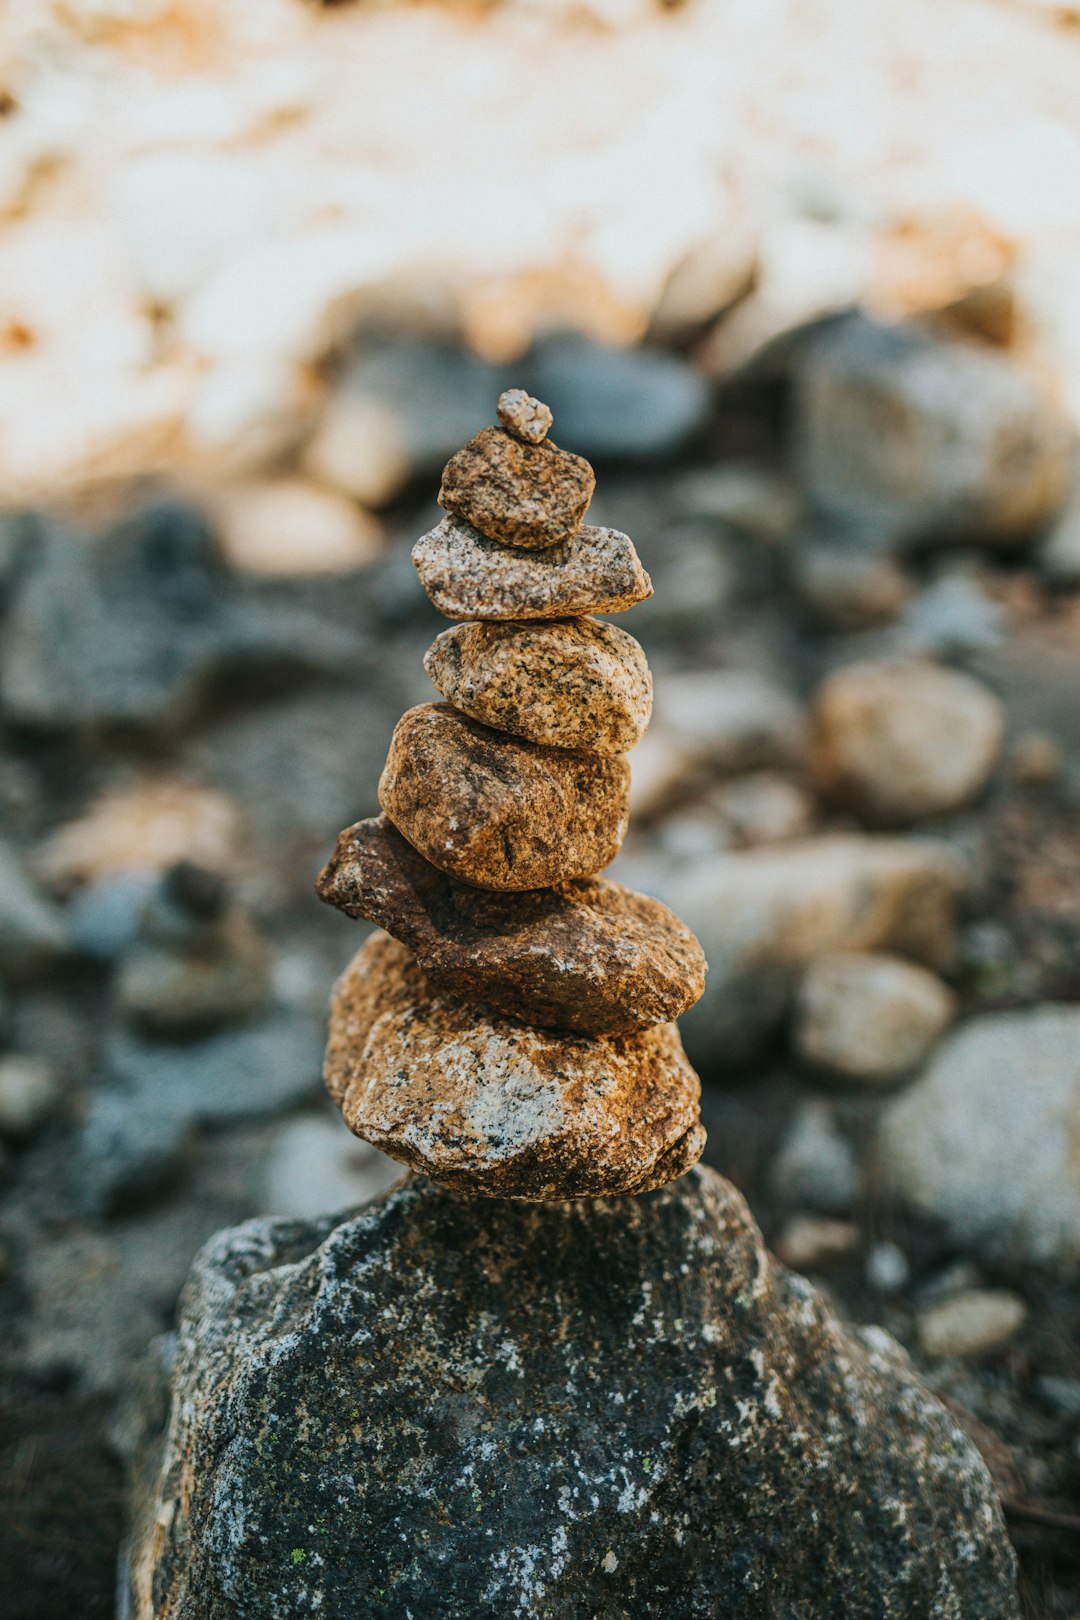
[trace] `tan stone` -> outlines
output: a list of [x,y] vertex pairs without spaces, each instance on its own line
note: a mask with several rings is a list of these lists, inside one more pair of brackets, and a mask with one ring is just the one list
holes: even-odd
[[502,426],[514,436],[526,443],[537,444],[543,441],[551,427],[553,418],[550,408],[520,388],[507,389],[500,395],[497,405],[497,413]]
[[661,903],[604,879],[580,879],[551,888],[510,895],[477,889],[457,882],[427,862],[382,815],[344,830],[317,886],[321,897],[350,915],[374,922],[407,945],[438,989],[533,1024],[593,1035],[619,1034],[674,1020],[698,999],[704,987],[705,959],[693,934]]
[[538,553],[509,549],[486,538],[468,524],[450,516],[415,543],[412,555],[425,591],[437,609],[449,618],[491,620],[548,620],[577,615],[621,612],[652,595],[652,585],[629,538],[614,529],[583,525],[571,539]]
[[441,870],[480,888],[521,891],[599,872],[617,854],[627,828],[630,773],[626,758],[548,747],[505,737],[443,705],[426,704],[410,709],[397,724],[379,787],[379,803],[409,842]]
[[461,1002],[436,993],[404,946],[379,932],[361,949],[334,989],[325,1070],[326,1085],[353,1133],[446,1186],[483,1196],[541,1201],[644,1192],[680,1175],[696,1161],[705,1143],[697,1112],[701,1087],[672,1024],[601,1040],[548,1032],[473,1010]]
[[438,497],[440,505],[476,528],[480,533],[505,545],[531,550],[544,549],[572,538],[579,528],[595,487],[595,476],[587,461],[548,442],[526,443],[495,426],[482,430],[446,464]]
[[844,667],[825,680],[815,696],[813,712],[812,765],[819,783],[832,798],[852,808],[867,822],[891,826],[949,812],[971,801],[984,787],[998,759],[1005,727],[1004,711],[998,698],[980,683],[960,671],[929,665],[865,661]]
[[465,623],[442,632],[425,656],[424,668],[443,697],[462,712],[491,727],[550,746],[588,749],[607,754],[624,753],[636,745],[647,727],[652,707],[652,682],[644,652],[636,640],[618,627],[585,618],[535,623]]

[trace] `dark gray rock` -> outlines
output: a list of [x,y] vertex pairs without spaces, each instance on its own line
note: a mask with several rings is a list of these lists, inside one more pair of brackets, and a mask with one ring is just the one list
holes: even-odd
[[519,367],[531,392],[548,403],[554,417],[553,432],[560,445],[592,460],[634,460],[664,458],[677,450],[706,424],[710,403],[708,386],[703,375],[682,359],[660,350],[608,346],[570,335],[557,335],[542,341],[531,358]]
[[62,729],[96,722],[139,725],[184,721],[196,706],[206,684],[216,677],[304,671],[334,672],[356,654],[356,638],[317,615],[241,583],[220,561],[211,533],[191,508],[163,503],[143,509],[92,542],[40,519],[32,543],[22,547],[0,658],[0,700],[14,721]]
[[64,920],[58,909],[41,895],[29,878],[15,849],[0,841],[0,976],[22,982],[34,979],[47,971],[66,950],[68,942]]
[[192,1122],[148,1095],[108,1087],[96,1092],[89,1106],[80,1141],[79,1178],[83,1206],[90,1215],[105,1216],[143,1205],[171,1186],[192,1133]]
[[436,1617],[544,1616],[544,1620],[661,1615],[846,1620],[1006,1620],[1017,1615],[1013,1559],[988,1474],[970,1442],[918,1380],[902,1350],[881,1330],[844,1331],[809,1284],[771,1261],[739,1195],[711,1171],[695,1171],[654,1195],[573,1205],[509,1205],[459,1198],[415,1177],[351,1218],[304,1223],[258,1221],[220,1235],[202,1254],[186,1293],[160,1484],[137,1492],[131,1567],[135,1620],[284,1620],[307,1614]]

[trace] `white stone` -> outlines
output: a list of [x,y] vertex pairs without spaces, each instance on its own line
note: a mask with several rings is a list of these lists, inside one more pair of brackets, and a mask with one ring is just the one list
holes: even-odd
[[1080,1161],[1075,1148],[1080,1110],[1080,1008],[1048,1005],[977,1017],[946,1038],[921,1077],[888,1105],[881,1120],[880,1158],[892,1187],[913,1210],[939,1224],[956,1247],[1011,1262],[1080,1266]]
[[799,761],[803,744],[804,722],[801,705],[791,693],[777,683],[753,671],[742,669],[718,669],[669,674],[657,683],[656,714],[675,739],[701,762],[718,769],[741,770],[762,766],[786,765]]
[[1022,1298],[1007,1289],[972,1289],[961,1291],[926,1307],[917,1314],[916,1328],[920,1350],[929,1359],[939,1359],[949,1357],[978,1358],[1002,1349],[1021,1329],[1028,1314],[1028,1307]]
[[45,1123],[56,1110],[61,1096],[60,1077],[49,1065],[34,1057],[12,1054],[0,1059],[0,1136],[19,1139],[30,1136]]
[[814,1099],[799,1106],[770,1171],[770,1182],[776,1198],[786,1206],[833,1214],[849,1212],[857,1197],[862,1179],[853,1146],[837,1127],[828,1104]]
[[222,547],[231,564],[242,571],[271,576],[305,575],[354,569],[371,563],[382,553],[384,542],[379,522],[342,496],[297,478],[247,483],[220,491],[213,500]]
[[402,1167],[375,1148],[351,1135],[337,1118],[303,1115],[287,1122],[277,1129],[262,1175],[258,1203],[261,1214],[305,1220],[363,1204],[380,1195],[403,1176]]
[[797,997],[794,1034],[796,1049],[806,1062],[855,1084],[888,1085],[920,1064],[951,1020],[955,999],[941,980],[927,969],[886,953],[833,953],[814,960],[804,976]]

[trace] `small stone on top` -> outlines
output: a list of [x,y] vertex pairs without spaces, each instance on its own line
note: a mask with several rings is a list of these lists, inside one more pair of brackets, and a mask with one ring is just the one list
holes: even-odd
[[504,428],[523,442],[534,444],[541,443],[552,426],[553,416],[549,407],[520,388],[513,388],[504,391],[500,396],[497,405],[497,415]]

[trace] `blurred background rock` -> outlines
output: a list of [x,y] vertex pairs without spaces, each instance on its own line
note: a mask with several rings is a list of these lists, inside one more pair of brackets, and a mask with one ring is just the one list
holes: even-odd
[[657,587],[633,621],[657,677],[654,725],[634,755],[634,826],[612,873],[671,903],[702,938],[712,971],[684,1035],[706,1085],[707,1158],[744,1189],[780,1256],[816,1277],[852,1319],[886,1325],[963,1416],[1007,1498],[1031,1616],[1079,1614],[1080,1272],[1080,503],[1075,476],[1080,403],[1080,10],[1033,0],[619,3],[306,4],[299,0],[10,0],[0,42],[0,1502],[11,1618],[110,1614],[121,1511],[122,1399],[205,1237],[255,1212],[305,1216],[373,1197],[397,1171],[335,1124],[318,1080],[327,991],[365,932],[315,901],[312,882],[340,826],[376,810],[375,787],[396,716],[431,695],[420,657],[442,624],[418,586],[408,546],[434,520],[438,472],[514,383],[551,404],[557,440],[598,466],[594,518],[630,532]]

